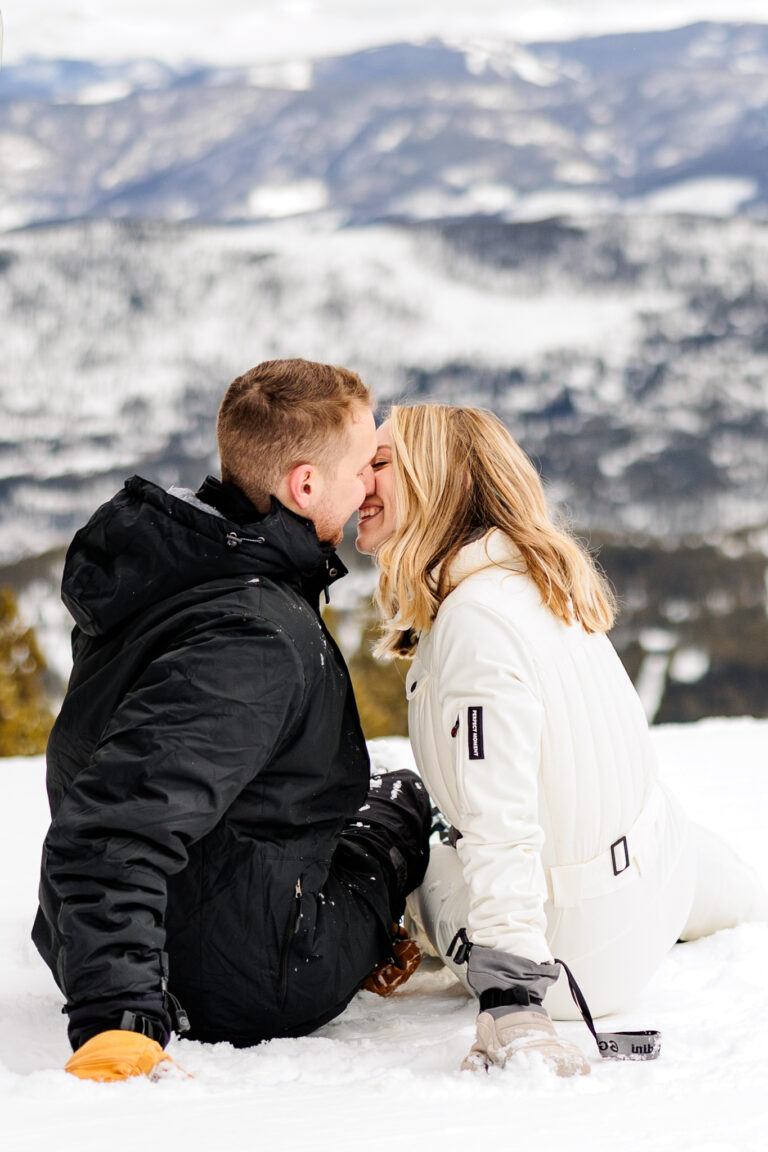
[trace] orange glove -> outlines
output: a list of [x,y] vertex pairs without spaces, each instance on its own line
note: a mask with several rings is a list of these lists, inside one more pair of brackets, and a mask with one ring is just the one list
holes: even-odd
[[362,985],[363,989],[381,996],[389,996],[407,981],[420,964],[423,956],[422,950],[401,925],[393,925],[393,942],[392,949],[396,960],[377,966]]
[[105,1082],[124,1080],[132,1076],[145,1075],[154,1081],[174,1068],[187,1075],[164,1051],[156,1041],[136,1032],[125,1030],[108,1030],[100,1033],[90,1039],[75,1052],[65,1066],[65,1070],[79,1078]]

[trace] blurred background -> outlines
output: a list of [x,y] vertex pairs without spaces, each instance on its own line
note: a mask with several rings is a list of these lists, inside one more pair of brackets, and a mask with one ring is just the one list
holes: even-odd
[[[0,78],[0,755],[40,750],[69,671],[69,621],[57,595],[64,550],[74,530],[135,471],[163,485],[197,483],[217,466],[213,423],[229,380],[266,357],[300,356],[348,365],[374,387],[381,409],[402,398],[483,405],[497,412],[539,466],[552,499],[599,558],[622,603],[613,637],[652,722],[685,722],[709,715],[768,715],[768,30],[764,3],[552,0],[546,3],[271,0],[189,0],[3,0],[4,63]],[[371,661],[373,569],[352,549],[353,528],[343,550],[352,575],[335,589],[328,619],[351,662],[368,737],[406,731],[401,668],[380,669]]]

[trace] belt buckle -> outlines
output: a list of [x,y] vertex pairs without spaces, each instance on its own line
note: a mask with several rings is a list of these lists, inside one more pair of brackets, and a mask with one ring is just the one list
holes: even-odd
[[[630,864],[630,860],[626,836],[622,836],[613,843],[610,848],[612,859],[613,872],[616,877],[629,868]],[[622,848],[624,855],[624,863],[618,867],[617,848]]]

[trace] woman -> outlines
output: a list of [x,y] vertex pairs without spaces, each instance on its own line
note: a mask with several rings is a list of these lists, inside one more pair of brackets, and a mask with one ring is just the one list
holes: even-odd
[[[586,550],[551,520],[539,477],[526,456],[494,416],[478,409],[431,406],[395,407],[379,432],[374,491],[360,508],[357,548],[374,555],[381,570],[377,596],[384,627],[376,655],[412,659],[406,683],[411,741],[420,772],[434,800],[458,834],[455,846],[436,847],[423,885],[409,904],[411,925],[480,999],[476,1041],[464,1066],[487,1067],[522,1049],[539,1051],[562,1076],[589,1071],[580,1050],[558,1037],[547,1014],[563,1020],[579,1016],[555,956],[567,962],[596,1016],[618,1009],[646,982],[673,942],[734,924],[757,913],[763,896],[756,878],[721,842],[690,825],[676,802],[660,783],[641,704],[606,634],[615,617],[611,591]],[[704,891],[697,879],[705,868],[719,877],[720,893]]]

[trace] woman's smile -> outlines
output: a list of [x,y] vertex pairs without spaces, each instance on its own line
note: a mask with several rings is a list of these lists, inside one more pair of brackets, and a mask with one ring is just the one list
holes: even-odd
[[358,533],[356,543],[357,550],[366,554],[374,554],[393,533],[396,525],[394,481],[392,463],[392,444],[388,420],[377,431],[378,447],[372,465],[374,480],[374,491],[366,497],[358,511]]

